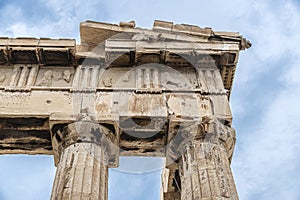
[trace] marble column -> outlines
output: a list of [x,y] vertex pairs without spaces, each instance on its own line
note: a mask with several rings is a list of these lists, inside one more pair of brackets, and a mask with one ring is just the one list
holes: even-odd
[[108,168],[110,165],[113,157],[115,137],[111,130],[96,123],[88,121],[82,121],[69,124],[60,124],[52,126],[52,140],[54,152],[57,158],[57,170],[54,182],[51,196],[51,200],[108,200]]
[[[213,116],[214,117],[203,117],[202,121],[192,120],[188,121],[181,120],[177,125],[171,126],[172,130],[170,133],[171,137],[169,140],[167,151],[167,168],[174,170],[178,170],[179,177],[177,182],[180,182],[180,186],[178,190],[180,192],[181,200],[223,200],[227,199],[234,200],[238,200],[238,196],[230,167],[230,163],[235,143],[235,131],[229,124],[225,124],[223,120]],[[167,200],[169,196],[166,196],[162,199]]]
[[179,178],[178,169],[174,170],[166,168],[165,167],[162,171],[162,175],[161,180],[162,180],[161,195],[161,200],[179,200],[181,199],[180,190],[180,182]]
[[181,193],[181,200],[211,200],[218,199],[238,200],[238,197],[233,178],[227,154],[226,149],[220,145],[218,145],[208,142],[194,141],[187,145],[184,153],[182,157],[180,168],[181,184],[182,188]]
[[235,143],[235,133],[234,129],[227,125],[223,124],[223,120],[215,118],[210,120],[206,120],[192,129],[185,129],[183,135],[188,136],[186,141],[184,142],[182,154],[179,164],[179,170],[181,182],[181,200],[207,200],[222,199],[239,200],[230,166],[230,159],[231,159]]
[[63,152],[57,167],[57,170],[53,187],[51,198],[51,200],[107,200],[108,189],[107,184],[108,186],[108,167],[103,161],[105,155],[103,149],[98,145],[94,143],[76,143],[67,147]]

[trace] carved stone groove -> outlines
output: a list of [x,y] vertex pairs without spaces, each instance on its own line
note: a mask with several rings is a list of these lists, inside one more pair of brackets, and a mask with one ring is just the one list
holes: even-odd
[[104,157],[104,151],[99,145],[92,143],[77,143],[69,146],[64,150],[61,156],[60,161],[58,165],[52,192],[51,200],[84,200],[88,199],[93,200],[107,200],[108,188],[108,169],[106,165],[103,161]]
[[62,124],[57,124],[52,126],[52,143],[54,154],[56,165],[58,162],[61,155],[66,148],[71,145],[84,142],[85,143],[92,143],[97,145],[101,147],[105,153],[104,154],[103,160],[106,164],[110,166],[116,162],[116,158],[118,153],[117,140],[114,134],[107,128],[94,122],[88,121],[80,121],[72,123],[66,125]]
[[180,156],[186,151],[185,146],[195,141],[202,142],[206,142],[212,144],[219,145],[224,149],[226,157],[227,155],[227,160],[231,160],[234,149],[236,138],[235,130],[232,128],[224,124],[224,121],[213,117],[209,117],[205,116],[207,117],[203,117],[201,121],[187,120],[178,123],[177,127],[173,129],[173,138],[169,139],[169,142],[167,150],[167,163],[172,165],[172,161],[177,161]]
[[108,170],[111,160],[117,160],[112,155],[116,156],[117,154],[113,144],[116,143],[116,139],[113,133],[107,128],[95,122],[92,122],[90,118],[86,121],[79,121],[68,124],[52,123],[52,137],[53,149],[56,157],[57,171],[52,193],[51,200],[83,200],[87,199],[96,200],[107,200],[107,190]]
[[[180,187],[177,191],[181,192],[181,200],[227,199],[238,200],[238,197],[233,178],[230,167],[230,158],[231,158],[235,142],[235,133],[234,129],[228,126],[224,120],[213,117],[203,117],[201,121],[193,120],[184,120],[177,123],[174,136],[170,141],[167,153],[167,168],[174,170],[179,167],[180,181]],[[168,187],[170,190],[164,193],[164,200],[168,199],[172,191],[172,187]]]
[[227,158],[226,151],[221,145],[212,144],[208,142],[195,141],[190,144],[186,146],[186,150],[182,157],[180,168],[181,183],[182,187],[181,194],[181,200],[187,200],[222,199],[238,200],[238,197],[230,167],[230,164]]
[[135,22],[121,22],[119,25],[87,21],[80,24],[80,45],[73,39],[0,38],[0,154],[24,153],[39,154],[53,154],[57,171],[51,200],[96,199],[107,200],[107,167],[117,167],[119,154],[130,156],[166,156],[166,172],[163,177],[162,200],[205,200],[238,199],[229,165],[232,157],[235,141],[235,131],[231,127],[232,116],[229,104],[229,99],[238,58],[239,51],[250,47],[251,43],[236,32],[219,32],[197,26],[156,20],[152,29],[135,28]]

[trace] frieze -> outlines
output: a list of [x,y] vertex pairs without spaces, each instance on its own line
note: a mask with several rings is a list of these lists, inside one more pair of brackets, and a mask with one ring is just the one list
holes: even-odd
[[37,78],[35,86],[40,87],[71,87],[73,78],[74,78],[74,68],[54,67],[41,67],[37,76]]

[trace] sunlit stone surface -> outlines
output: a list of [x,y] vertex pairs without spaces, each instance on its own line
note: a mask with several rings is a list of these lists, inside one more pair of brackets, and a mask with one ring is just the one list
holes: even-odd
[[53,155],[57,169],[51,197],[52,200],[72,199],[108,199],[107,189],[108,168],[118,168],[120,156],[140,156],[165,157],[165,165],[162,176],[161,199],[166,200],[230,199],[237,200],[238,197],[230,167],[236,138],[235,130],[231,127],[232,118],[229,103],[232,84],[240,50],[248,49],[252,44],[238,33],[230,32],[218,32],[208,28],[156,20],[152,29],[135,28],[135,22],[122,22],[118,25],[87,21],[80,24],[81,43],[77,45],[74,39],[0,38],[0,154],[40,154]]

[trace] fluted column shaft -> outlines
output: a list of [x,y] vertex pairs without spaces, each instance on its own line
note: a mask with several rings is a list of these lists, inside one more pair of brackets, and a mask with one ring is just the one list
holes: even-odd
[[[182,200],[239,200],[230,166],[230,162],[234,148],[235,142],[235,130],[224,120],[213,116],[211,117],[203,117],[201,121],[195,120],[182,120],[178,122],[174,121],[171,127],[169,143],[168,143],[166,167],[178,173],[175,177],[176,183],[180,183],[175,189],[179,192]],[[174,188],[170,185],[164,193],[172,192]]]
[[57,167],[57,171],[52,191],[51,200],[86,200],[84,199],[93,200],[107,200],[108,188],[107,179],[108,181],[108,169],[103,161],[104,153],[100,146],[94,143],[77,143],[69,146],[64,150],[61,156],[60,161]]
[[86,121],[79,121],[67,124],[63,123],[53,123],[51,128],[52,134],[52,142],[57,169],[52,191],[51,200],[107,200],[108,196],[108,167],[116,167],[118,162],[118,149],[116,145],[117,141],[115,134],[110,129],[90,120]]
[[234,182],[226,149],[220,144],[214,144],[209,142],[196,140],[186,146],[186,149],[183,154],[180,167],[181,185],[181,200],[226,200],[224,199],[233,200],[238,200],[238,197]]

